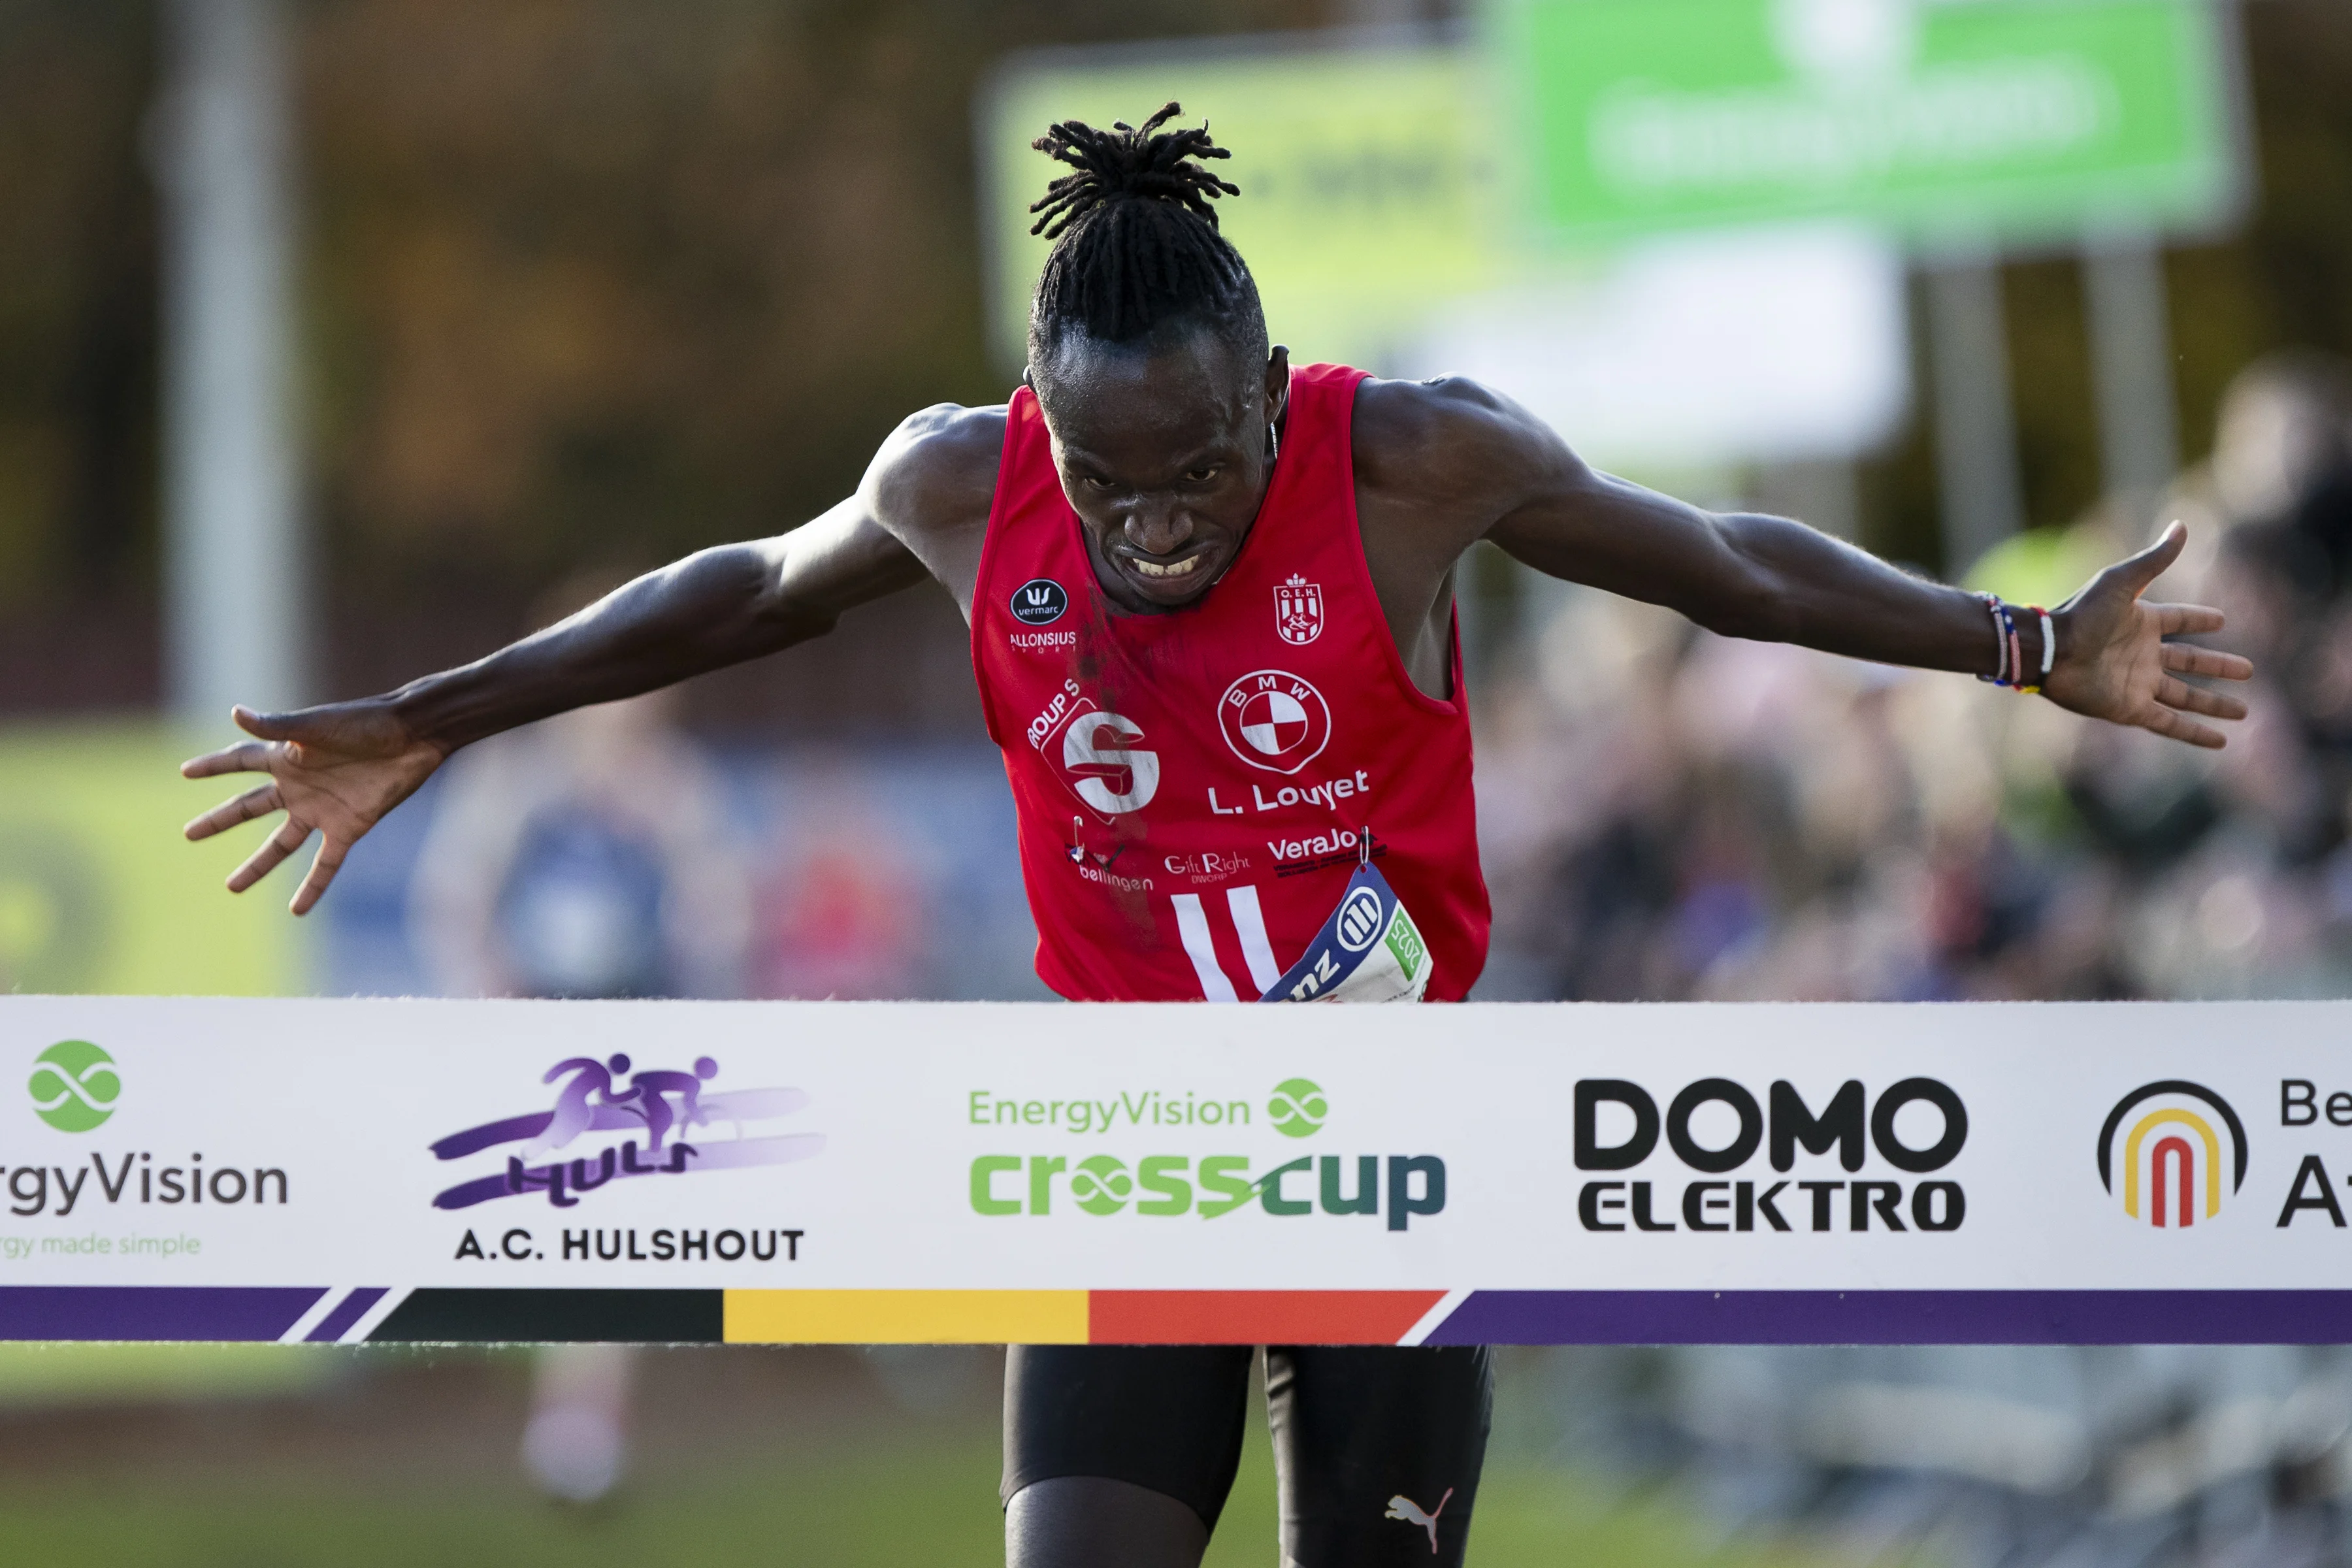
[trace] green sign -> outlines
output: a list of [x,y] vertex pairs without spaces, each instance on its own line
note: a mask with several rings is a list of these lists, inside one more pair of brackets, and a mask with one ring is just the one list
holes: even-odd
[[1056,121],[1139,123],[1169,100],[1181,101],[1186,124],[1204,119],[1233,157],[1215,169],[1242,191],[1218,202],[1222,228],[1252,266],[1274,336],[1311,358],[1379,363],[1434,301],[1493,286],[1503,265],[1496,235],[1496,132],[1485,122],[1469,51],[1430,45],[1294,47],[1257,44],[1247,52],[1157,49],[1019,57],[999,74],[982,110],[983,226],[993,270],[991,310],[994,342],[1009,364],[1024,362],[1029,301],[1049,245],[1027,233],[1034,219],[1025,209],[1065,168],[1030,147]]
[[299,991],[306,974],[299,926],[285,910],[290,889],[286,871],[242,897],[227,894],[222,883],[268,827],[259,824],[194,845],[182,838],[181,825],[243,786],[236,780],[184,780],[177,772],[180,760],[220,742],[222,735],[184,735],[142,721],[0,727],[0,992],[268,995]]
[[1874,221],[1921,243],[2067,240],[2101,228],[2167,230],[2209,226],[2227,217],[2242,193],[2241,154],[2220,16],[2212,0],[1496,0],[1495,56],[1525,134],[1515,140],[1536,226],[1556,237],[1601,241],[1674,227],[1730,225],[1832,215]]

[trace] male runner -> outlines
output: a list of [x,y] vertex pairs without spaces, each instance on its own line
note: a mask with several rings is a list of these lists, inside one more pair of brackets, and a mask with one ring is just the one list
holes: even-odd
[[[1219,233],[1211,199],[1235,193],[1200,161],[1228,156],[1202,130],[1165,129],[1173,103],[1136,129],[1058,124],[1036,145],[1070,167],[1038,205],[1056,240],[1034,296],[1025,383],[1004,405],[919,412],[884,443],[856,495],[789,534],[695,554],[502,651],[380,697],[236,721],[256,739],[186,763],[189,776],[265,771],[269,780],[188,825],[193,838],[281,809],[287,818],[227,883],[241,892],[320,831],[323,841],[291,907],[310,910],[354,842],[463,744],[569,709],[623,698],[823,635],[846,609],[932,576],[963,608],[989,729],[1007,757],[1043,977],[1073,1000],[1310,996],[1299,963],[1369,888],[1411,932],[1385,994],[1462,998],[1483,963],[1489,916],[1475,850],[1469,733],[1454,637],[1453,569],[1480,538],[1543,573],[1674,607],[1713,631],[1919,668],[2002,675],[2074,710],[2209,747],[2245,707],[2179,677],[2246,678],[2245,659],[2164,640],[2221,627],[2218,612],[2138,599],[2181,549],[2181,531],[2104,573],[2049,617],[1912,577],[1792,521],[1709,513],[1591,470],[1550,430],[1504,398],[1465,381],[1383,382],[1271,349],[1250,272]],[[1235,1473],[1245,1412],[1246,1348],[1014,1348],[1005,1396],[1007,1556],[1015,1568],[1192,1568]],[[1485,1443],[1490,1373],[1484,1350],[1270,1348],[1266,1381],[1281,1477],[1284,1560],[1308,1568],[1460,1562]]]

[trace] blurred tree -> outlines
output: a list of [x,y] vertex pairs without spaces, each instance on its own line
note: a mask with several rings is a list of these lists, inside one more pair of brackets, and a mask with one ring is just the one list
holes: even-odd
[[81,702],[137,702],[153,689],[153,389],[156,305],[153,205],[138,144],[153,85],[152,8],[131,0],[0,0],[0,702],[41,707],[62,688],[79,688]]
[[[375,689],[513,636],[543,587],[583,565],[644,563],[717,540],[789,527],[845,492],[894,420],[928,402],[1003,395],[983,353],[971,121],[972,87],[1003,51],[1029,46],[1307,26],[1359,14],[1339,0],[309,0],[300,9],[308,384],[329,685],[342,693]],[[154,0],[0,0],[0,711],[153,698],[153,198],[138,147],[153,86]],[[2352,350],[2352,7],[2338,0],[2255,0],[2244,6],[2261,174],[2255,213],[2241,235],[2169,257],[2183,440],[2201,454],[2221,384],[2254,354],[2289,342]],[[866,611],[871,631],[711,685],[703,717],[874,729],[966,723],[970,694],[954,615],[935,594]],[[2063,522],[2095,500],[2096,453],[2077,267],[2058,257],[2008,268],[2011,345],[2032,520]],[[1865,472],[1865,536],[1890,554],[1936,566],[1933,467],[1922,423]]]
[[[2200,461],[2210,448],[2221,391],[2237,370],[2267,350],[2297,343],[2352,353],[2352,8],[2338,0],[2249,0],[2239,5],[2252,88],[2255,182],[2249,221],[2219,242],[2176,247],[2167,258],[2177,404],[2184,458]],[[2003,268],[2010,348],[2029,522],[2035,527],[2074,521],[2099,500],[2099,456],[2079,263],[2071,257],[2022,258]],[[1933,455],[1923,409],[1904,437],[1864,470],[1865,542],[1882,552],[1940,569]]]
[[[1317,18],[1296,0],[1188,5],[986,5],[969,0],[777,5],[735,0],[478,5],[443,0],[354,0],[316,12],[308,51],[321,492],[339,596],[367,631],[342,663],[344,689],[371,687],[511,634],[513,607],[551,576],[589,559],[652,559],[795,523],[849,490],[879,438],[907,412],[943,398],[992,402],[1006,391],[983,360],[970,107],[975,79],[1003,49],[1026,44],[1300,26]],[[915,643],[895,664],[815,649],[790,657],[800,679],[763,674],[757,689],[813,688],[876,721],[901,719],[921,686],[969,687],[949,658],[905,656],[961,636],[942,600],[924,613],[894,605],[873,612]]]

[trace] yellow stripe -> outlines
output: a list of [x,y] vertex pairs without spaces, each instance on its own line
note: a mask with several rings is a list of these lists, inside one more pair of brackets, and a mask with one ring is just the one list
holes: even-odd
[[724,1292],[723,1335],[727,1342],[804,1343],[1086,1343],[1088,1336],[1088,1292],[1082,1290],[927,1290],[730,1289]]
[[2139,1152],[2143,1140],[2154,1129],[2167,1123],[2184,1124],[2200,1134],[2206,1152],[2207,1217],[2219,1215],[2221,1202],[2221,1153],[2217,1135],[2202,1117],[2182,1109],[2160,1109],[2143,1117],[2128,1134],[2125,1152],[2126,1174],[2125,1205],[2127,1215],[2139,1217],[2138,1198]]

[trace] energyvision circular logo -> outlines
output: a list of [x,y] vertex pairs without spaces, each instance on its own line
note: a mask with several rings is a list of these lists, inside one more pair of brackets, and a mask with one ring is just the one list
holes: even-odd
[[1244,676],[1230,685],[1217,704],[1220,728],[1232,752],[1249,765],[1286,774],[1294,774],[1323,752],[1330,738],[1331,721],[1328,706],[1314,684],[1287,671],[1264,668]]
[[37,1115],[50,1126],[66,1132],[92,1131],[110,1118],[122,1087],[110,1055],[91,1042],[66,1039],[51,1046],[38,1055],[27,1086]]
[[1328,1100],[1318,1085],[1301,1077],[1286,1080],[1276,1086],[1267,1105],[1268,1118],[1276,1131],[1292,1138],[1304,1138],[1318,1131],[1329,1114]]
[[2233,1196],[2243,1184],[2248,1159],[2247,1137],[2238,1115],[2224,1099],[2203,1086],[2188,1080],[2168,1079],[2144,1084],[2120,1100],[2105,1120],[2095,1154],[2102,1184],[2112,1195],[2120,1184],[2124,1214],[2158,1228],[2183,1228],[2221,1215],[2225,1190]]
[[1071,1194],[1082,1208],[1090,1214],[1106,1215],[1117,1212],[1134,1193],[1134,1182],[1121,1161],[1108,1155],[1097,1155],[1080,1162],[1071,1179]]

